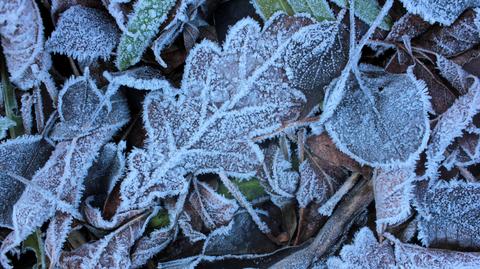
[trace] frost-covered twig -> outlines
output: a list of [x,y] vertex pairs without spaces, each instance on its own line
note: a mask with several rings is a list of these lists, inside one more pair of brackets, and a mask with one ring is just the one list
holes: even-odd
[[351,192],[338,207],[319,232],[312,243],[308,247],[297,252],[279,261],[271,267],[276,269],[281,268],[290,268],[305,269],[310,267],[314,261],[329,253],[332,249],[338,243],[340,239],[348,230],[353,221],[360,215],[373,200],[373,186],[371,180],[364,180],[357,184]]

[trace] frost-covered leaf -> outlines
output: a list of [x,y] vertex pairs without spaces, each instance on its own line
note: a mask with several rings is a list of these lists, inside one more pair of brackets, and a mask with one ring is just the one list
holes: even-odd
[[208,255],[220,256],[227,255],[256,254],[271,252],[277,248],[269,238],[260,231],[248,213],[244,212],[238,212],[227,226],[220,227],[210,233],[204,244],[203,254]]
[[0,32],[3,50],[7,62],[8,70],[10,74],[10,80],[23,90],[27,90],[32,87],[38,85],[44,80],[51,65],[50,55],[44,51],[43,22],[35,0],[7,0],[0,3]]
[[131,264],[130,253],[130,249],[138,238],[142,235],[152,214],[151,212],[138,216],[113,232],[110,233],[100,240],[90,243],[86,243],[71,252],[64,252],[60,260],[60,267],[65,268],[130,268]]
[[427,169],[425,176],[429,177],[434,180],[438,177],[438,169],[440,164],[445,158],[444,154],[448,146],[453,142],[455,138],[462,136],[462,131],[469,126],[472,121],[473,116],[480,110],[480,86],[478,78],[474,78],[473,84],[471,83],[467,93],[459,97],[449,109],[440,116],[436,125],[432,132],[429,144],[426,152],[427,158]]
[[377,169],[374,173],[373,179],[374,185],[374,192],[376,212],[376,216],[377,232],[382,233],[385,225],[395,225],[399,224],[409,217],[411,211],[410,202],[413,195],[412,192],[413,187],[411,182],[415,179],[414,166],[403,167],[405,168]]
[[98,0],[51,0],[51,9],[50,11],[52,15],[54,15],[58,13],[61,13],[74,6],[78,5],[90,7],[101,7],[101,5]]
[[0,116],[0,140],[6,137],[7,133],[7,130],[11,127],[15,126],[15,122],[6,117]]
[[469,50],[475,47],[480,41],[480,32],[479,13],[480,9],[468,10],[457,19],[452,25],[444,27],[437,26],[425,34],[417,41],[412,43],[415,45],[433,51],[442,55],[445,57],[453,57]]
[[449,182],[439,181],[435,186],[427,191],[416,203],[420,215],[419,222],[419,237],[424,245],[434,247],[447,245],[464,248],[474,249],[480,249],[480,207],[477,202],[480,198],[480,183],[467,183],[460,181],[451,181]]
[[135,3],[133,12],[129,19],[126,31],[122,35],[117,50],[117,55],[116,64],[118,69],[123,70],[137,63],[142,56],[144,51],[150,44],[152,40],[158,32],[161,25],[167,18],[167,15],[170,10],[175,4],[175,0],[139,0]]
[[232,218],[238,207],[237,203],[233,200],[230,200],[217,193],[209,186],[205,183],[194,180],[193,183],[194,191],[190,194],[189,201],[198,214],[199,214],[207,228],[212,229],[227,224]]
[[96,228],[106,230],[110,230],[114,229],[118,227],[127,221],[138,215],[142,214],[145,210],[141,209],[137,210],[132,210],[114,215],[110,220],[106,220],[103,216],[101,211],[97,208],[92,205],[92,195],[85,200],[85,205],[83,208],[83,213],[88,224],[89,224]]
[[70,227],[73,221],[73,215],[59,211],[57,211],[51,220],[48,226],[46,234],[45,245],[45,251],[48,257],[51,264],[56,264],[58,261],[62,252],[63,245],[65,242],[69,232],[70,232]]
[[300,176],[297,171],[293,170],[290,157],[291,151],[283,152],[278,146],[272,145],[265,152],[265,157],[264,164],[260,169],[259,167],[258,175],[267,189],[267,191],[271,197],[271,201],[281,208],[283,204],[295,197],[295,191],[296,191]]
[[[383,167],[393,165],[409,165],[417,158],[426,145],[428,139],[430,127],[427,113],[430,105],[423,82],[417,80],[410,74],[388,74],[381,70],[368,66],[368,72],[362,72],[361,79],[361,84],[352,76],[346,86],[347,90],[344,97],[330,119],[325,123],[325,127],[339,149],[362,164],[366,164],[376,167]],[[359,88],[362,83],[364,89]]]
[[477,268],[480,263],[480,252],[467,252],[453,251],[441,249],[424,248],[417,245],[400,243],[398,240],[393,240],[395,243],[395,257],[397,265],[401,266],[401,268],[470,268],[472,269]]
[[[355,16],[362,20],[364,22],[371,25],[380,12],[380,8],[379,4],[377,0],[354,0],[354,8],[355,6],[354,12]],[[378,28],[385,30],[389,30],[392,24],[390,16],[385,16]],[[346,8],[349,4],[349,0],[330,0],[335,3],[342,8]]]
[[434,23],[438,22],[445,25],[450,25],[467,9],[471,7],[476,7],[480,5],[480,2],[477,0],[458,0],[454,1],[448,0],[400,0],[408,11],[411,13],[420,15],[424,20],[429,22],[433,24]]
[[126,164],[125,153],[124,153],[126,145],[125,141],[121,141],[119,144],[109,143],[104,146],[103,147],[96,161],[89,170],[89,172],[85,180],[85,185],[84,198],[93,195],[108,195],[112,190],[117,181],[123,176]]
[[465,167],[479,163],[480,163],[480,134],[470,133],[465,133],[462,138],[458,139],[458,150],[454,157],[456,157],[454,161],[456,166]]
[[362,228],[357,234],[353,245],[344,246],[340,253],[340,257],[333,257],[328,260],[328,268],[362,268],[366,269],[387,268],[477,268],[480,263],[480,252],[462,252],[439,249],[425,248],[416,245],[403,243],[389,234],[386,235],[389,240],[379,244],[372,232],[367,228]]
[[141,67],[129,69],[129,70],[112,73],[105,71],[103,75],[108,80],[111,85],[121,86],[125,86],[131,88],[139,90],[157,90],[168,87],[169,83],[165,79],[165,77],[161,74],[159,70],[153,68],[148,66],[141,66]]
[[[144,160],[139,161],[137,168],[129,170],[141,171],[145,175],[139,180],[140,171],[124,180],[120,190],[122,198],[121,208],[129,208],[134,205],[142,207],[149,204],[154,196],[161,197],[178,194],[181,187],[170,188],[170,192],[164,190],[157,192],[153,191],[166,181],[184,182],[183,175],[187,172],[197,173],[224,172],[230,176],[248,178],[252,176],[263,157],[257,145],[252,142],[253,138],[263,135],[267,135],[281,127],[283,122],[296,119],[305,101],[304,95],[296,89],[293,82],[302,71],[292,66],[293,58],[303,57],[303,51],[297,49],[302,40],[322,57],[325,38],[324,30],[337,27],[331,23],[314,24],[312,19],[305,17],[289,17],[283,14],[279,14],[266,23],[267,27],[262,31],[257,23],[251,19],[242,20],[232,27],[222,48],[208,41],[203,42],[192,49],[186,63],[181,90],[166,88],[163,94],[157,91],[149,93],[144,102],[144,120],[148,138],[147,149],[134,152],[137,156],[151,161],[146,164]],[[290,24],[289,28],[282,28],[286,24]],[[295,43],[295,51],[291,50]],[[171,93],[179,93],[174,97]]]
[[268,20],[274,13],[278,11],[282,11],[287,13],[291,15],[295,13],[306,13],[311,15],[319,21],[326,20],[332,20],[335,18],[333,13],[329,5],[326,0],[256,0],[253,2],[256,9],[257,13],[261,15],[264,19],[264,20]]
[[[126,101],[120,94],[112,97],[110,112],[103,108],[103,102],[95,102],[91,104],[91,99],[85,97],[93,96],[104,101],[103,95],[96,88],[89,87],[93,84],[87,76],[75,79],[78,83],[66,84],[59,97],[59,112],[61,120],[56,126],[77,126],[76,132],[72,131],[70,139],[59,142],[45,165],[33,175],[31,182],[26,187],[13,209],[12,217],[14,230],[2,244],[1,251],[2,256],[16,246],[32,232],[59,211],[73,215],[77,215],[85,176],[101,148],[116,132],[123,125],[130,119]],[[59,222],[50,224],[64,229],[68,229],[69,218],[61,218]],[[91,130],[91,125],[96,125],[96,130]],[[91,112],[87,115],[81,115],[85,111]],[[60,239],[54,239],[59,243],[64,241]],[[72,117],[82,117],[80,120]],[[96,117],[103,119],[95,121]],[[87,124],[89,119],[93,124]],[[68,97],[68,101],[63,99]],[[62,231],[66,236],[66,231]]]
[[182,232],[190,241],[190,242],[194,243],[198,241],[205,240],[206,238],[205,234],[202,233],[194,229],[192,225],[192,221],[191,217],[188,213],[184,211],[179,217],[178,223],[180,228],[181,228]]
[[131,256],[132,262],[132,268],[139,268],[147,262],[151,258],[155,255],[163,250],[168,244],[174,240],[177,234],[178,230],[177,226],[170,226],[155,230],[148,235],[142,237],[136,242]]
[[63,12],[55,29],[46,43],[46,50],[50,52],[66,55],[80,61],[84,61],[91,62],[99,58],[104,60],[108,59],[111,53],[117,45],[120,35],[114,21],[103,10],[76,5]]
[[[124,97],[118,94],[111,97],[104,95],[96,86],[94,82],[87,73],[84,76],[72,78],[66,81],[62,89],[59,94],[58,110],[61,122],[57,123],[50,135],[52,139],[60,141],[66,140],[70,140],[81,135],[86,135],[103,128],[119,128],[126,123],[129,116],[128,111],[125,107],[125,102]],[[114,113],[107,112],[113,107],[118,107]]]
[[395,268],[395,262],[393,250],[390,244],[386,241],[379,243],[370,229],[366,228],[362,228],[355,236],[353,244],[344,246],[340,252],[339,257],[333,257],[328,259],[327,264],[329,269],[343,269],[356,268],[360,269],[389,268]]
[[47,160],[53,148],[40,136],[23,136],[15,139],[8,140],[0,144],[0,226],[3,227],[13,228],[12,217],[12,211],[14,205],[20,197],[25,187],[23,183],[11,176],[15,175],[29,179]]
[[319,204],[323,203],[331,196],[338,186],[337,179],[333,178],[320,168],[314,168],[309,160],[306,160],[300,164],[300,183],[296,195],[297,200],[299,204],[300,208],[305,208],[310,202],[314,201]]
[[[176,38],[183,32],[185,37],[185,35],[189,29],[196,29],[195,26],[206,24],[202,19],[198,17],[198,8],[205,4],[205,0],[180,0],[180,4],[177,3],[177,7],[173,11],[175,15],[161,30],[157,38],[152,45],[152,49],[158,63],[165,67],[166,66],[165,62],[161,59],[161,54],[164,49],[173,43]],[[183,42],[188,51],[191,47],[189,47],[187,42]],[[196,39],[197,35],[192,38]]]

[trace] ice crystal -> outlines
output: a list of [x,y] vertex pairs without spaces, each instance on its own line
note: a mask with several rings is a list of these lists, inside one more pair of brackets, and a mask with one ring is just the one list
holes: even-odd
[[76,5],[63,12],[55,29],[45,44],[46,50],[50,52],[66,55],[80,61],[85,61],[90,62],[100,58],[104,60],[108,59],[111,53],[117,45],[120,35],[114,21],[104,12],[98,9]]

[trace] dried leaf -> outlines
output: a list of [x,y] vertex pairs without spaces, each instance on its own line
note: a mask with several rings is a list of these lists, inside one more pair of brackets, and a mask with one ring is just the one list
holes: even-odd
[[[205,4],[205,0],[180,0],[180,4],[174,11],[174,17],[161,29],[159,34],[152,46],[152,49],[156,58],[157,62],[164,67],[166,67],[166,63],[162,60],[161,55],[162,51],[174,42],[177,37],[183,32],[185,37],[185,35],[189,29],[195,29],[198,31],[195,26],[202,24],[202,23],[197,10],[200,7]],[[189,49],[188,42],[184,42],[185,48]],[[198,35],[194,38],[193,42],[197,39]]]
[[109,143],[104,146],[103,147],[98,158],[89,170],[89,172],[85,180],[85,186],[84,197],[88,197],[92,195],[108,195],[112,190],[117,181],[124,175],[126,162],[125,156],[125,152],[126,145],[125,141],[121,141],[119,144]]
[[4,227],[13,228],[12,217],[12,211],[14,205],[20,197],[25,187],[23,183],[11,176],[17,175],[27,179],[31,178],[36,171],[46,162],[53,148],[40,136],[22,136],[15,139],[8,140],[0,144],[0,203],[1,207],[0,214],[0,227]]
[[428,147],[426,151],[427,159],[427,170],[424,176],[429,177],[433,180],[437,179],[438,175],[438,169],[440,164],[444,159],[444,153],[449,145],[454,141],[454,139],[461,136],[464,129],[471,123],[473,116],[477,113],[480,108],[480,86],[478,80],[476,77],[465,95],[459,97],[451,107],[439,117],[438,121],[432,133]]
[[227,226],[220,227],[210,233],[204,244],[203,255],[210,255],[219,256],[230,255],[253,254],[267,253],[271,252],[277,248],[266,235],[262,234],[255,223],[251,218],[249,214],[245,212],[238,212]]
[[318,204],[321,204],[327,200],[334,192],[338,186],[338,183],[335,178],[333,178],[320,168],[317,168],[318,172],[316,172],[309,160],[306,160],[300,164],[300,184],[296,194],[296,197],[299,204],[300,208],[305,208],[310,202],[314,201]]
[[[291,82],[299,71],[288,63],[284,56],[301,57],[301,49],[297,55],[291,51],[290,45],[303,40],[310,45],[315,43],[319,45],[315,51],[322,55],[324,35],[319,33],[335,26],[330,23],[312,24],[314,20],[304,17],[289,17],[280,13],[269,21],[262,33],[257,23],[250,19],[244,19],[232,27],[222,49],[208,41],[204,41],[191,51],[186,64],[181,91],[170,88],[165,89],[163,94],[157,91],[149,93],[144,102],[144,121],[148,136],[147,150],[138,150],[135,154],[152,161],[148,165],[142,160],[135,169],[144,173],[142,180],[133,175],[124,180],[121,187],[122,208],[139,207],[147,206],[155,196],[160,197],[178,194],[181,187],[159,192],[148,191],[148,196],[144,195],[146,190],[156,189],[167,181],[184,182],[183,175],[187,172],[200,173],[225,171],[228,175],[247,179],[252,176],[263,157],[257,145],[252,142],[253,138],[269,134],[280,127],[283,121],[296,119],[305,100],[303,94],[295,89]],[[292,24],[289,29],[280,32],[276,30],[287,23]]]
[[[103,108],[105,98],[96,88],[88,76],[72,80],[62,89],[59,99],[59,112],[61,120],[57,125],[69,130],[71,138],[58,143],[48,161],[41,169],[36,172],[13,208],[13,214],[12,218],[14,230],[3,243],[1,249],[1,254],[4,255],[15,247],[33,231],[54,215],[58,211],[72,215],[76,215],[83,189],[83,180],[101,148],[129,118],[126,100],[120,95],[112,96],[111,113]],[[59,223],[51,224],[62,229],[68,229],[69,218],[61,218]],[[96,130],[92,130],[91,126],[96,126]],[[64,240],[55,240],[58,244]],[[4,266],[10,268],[4,261]],[[74,132],[71,127],[77,128]],[[59,246],[52,249],[59,249]],[[66,235],[66,231],[61,232]],[[96,120],[98,116],[100,120]]]
[[448,246],[472,249],[473,248],[480,249],[480,209],[477,205],[480,198],[480,183],[467,183],[460,181],[451,181],[449,182],[439,181],[434,187],[430,189],[420,198],[416,202],[420,216],[419,221],[419,237],[424,245],[433,247]]
[[395,239],[395,258],[398,265],[404,268],[472,268],[477,268],[480,263],[480,253],[476,252],[466,252],[452,251],[440,249],[423,248],[419,246],[411,244],[404,244]]
[[425,34],[415,42],[412,44],[435,52],[445,57],[452,57],[458,55],[475,47],[480,41],[480,25],[478,17],[478,12],[480,9],[476,9],[472,10],[468,10],[459,17],[454,23],[449,26],[443,27],[437,26]]
[[271,198],[272,202],[281,207],[295,197],[295,193],[300,177],[299,173],[297,171],[293,170],[290,156],[291,152],[288,146],[288,152],[283,151],[277,146],[272,144],[265,152],[265,158],[264,163],[257,173],[263,184],[267,189],[267,191]]
[[425,248],[415,245],[402,243],[391,235],[387,234],[387,238],[394,244],[393,249],[389,242],[378,243],[372,232],[367,228],[362,228],[357,234],[353,245],[348,245],[344,247],[340,253],[340,258],[336,257],[330,258],[328,261],[329,268],[363,268],[367,269],[382,268],[476,268],[480,262],[480,253],[476,252],[461,252],[438,249]]
[[99,59],[107,60],[119,41],[120,34],[113,20],[104,12],[98,9],[78,5],[70,8],[62,13],[55,29],[45,44],[47,51],[66,55],[80,61],[90,62]]
[[393,250],[390,244],[386,241],[382,243],[379,243],[370,229],[366,228],[363,228],[357,232],[352,245],[345,245],[342,249],[338,257],[333,257],[328,259],[327,264],[329,269],[366,268],[364,269],[372,268],[395,268],[395,260]]
[[129,19],[126,31],[122,35],[117,50],[117,55],[116,64],[118,69],[123,70],[140,61],[144,51],[149,45],[154,37],[158,32],[161,25],[167,18],[168,13],[175,3],[175,0],[164,0],[160,1],[154,0],[139,0],[135,3],[133,13]]
[[413,187],[412,182],[416,176],[414,172],[415,166],[410,166],[410,167],[387,169],[377,169],[374,173],[373,181],[374,183],[374,190],[376,213],[377,232],[381,234],[384,230],[384,226],[391,225],[393,226],[401,223],[410,216],[411,213],[410,202],[413,196],[412,191]]
[[140,238],[135,244],[132,254],[132,268],[139,268],[147,262],[151,258],[155,255],[160,252],[171,242],[175,239],[178,230],[176,226],[170,226],[155,230],[148,235]]
[[150,218],[153,213],[146,213],[135,218],[113,232],[101,239],[92,243],[87,243],[70,252],[64,252],[60,260],[60,265],[63,268],[130,268],[131,264],[130,255],[130,249],[138,238],[142,235]]
[[478,0],[459,0],[455,1],[445,0],[400,0],[408,11],[411,13],[420,15],[424,20],[433,24],[437,22],[444,25],[450,25],[467,9],[471,7],[475,7],[480,4]]
[[207,228],[212,229],[227,224],[232,218],[234,214],[238,209],[238,205],[234,200],[230,200],[217,193],[205,183],[200,182],[197,180],[193,180],[194,191],[190,194],[189,201],[192,206],[200,216]]
[[[411,74],[393,75],[372,67],[367,67],[370,71],[362,73],[360,82],[353,78],[346,84],[347,92],[332,116],[325,124],[326,129],[339,149],[360,163],[376,167],[411,165],[425,147],[429,136],[429,124],[427,112],[430,106],[424,83],[415,79]],[[363,83],[364,90],[360,88]]]
[[42,80],[44,80],[51,65],[50,55],[44,51],[43,22],[35,0],[9,0],[3,1],[0,5],[0,32],[3,50],[6,59],[11,81],[24,91],[34,86],[38,86]]

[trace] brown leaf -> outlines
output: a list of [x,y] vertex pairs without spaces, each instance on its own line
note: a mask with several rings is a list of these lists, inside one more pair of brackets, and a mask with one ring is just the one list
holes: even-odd
[[189,202],[202,219],[207,228],[212,229],[227,224],[232,219],[235,212],[237,211],[238,207],[237,203],[233,200],[228,199],[217,193],[208,185],[195,179],[193,182],[194,190],[190,195]]
[[386,40],[390,41],[403,42],[403,37],[405,36],[410,39],[412,39],[420,35],[429,29],[431,25],[423,20],[420,16],[409,13],[407,13],[395,22],[386,38]]
[[476,46],[480,41],[480,27],[475,20],[477,15],[475,10],[468,10],[460,16],[452,25],[444,27],[438,26],[440,25],[435,26],[420,38],[412,43],[412,44],[435,52],[447,57],[452,57],[460,54]]
[[92,243],[88,243],[70,252],[64,252],[60,259],[60,267],[65,268],[129,268],[131,264],[130,255],[130,249],[138,238],[142,235],[149,220],[152,214],[150,212],[141,215],[135,218],[118,229],[99,240]]
[[396,225],[401,223],[410,216],[410,201],[412,197],[412,181],[415,177],[414,166],[411,166],[403,168],[381,169],[375,170],[373,179],[374,185],[374,192],[376,212],[377,233],[382,234],[387,225]]

